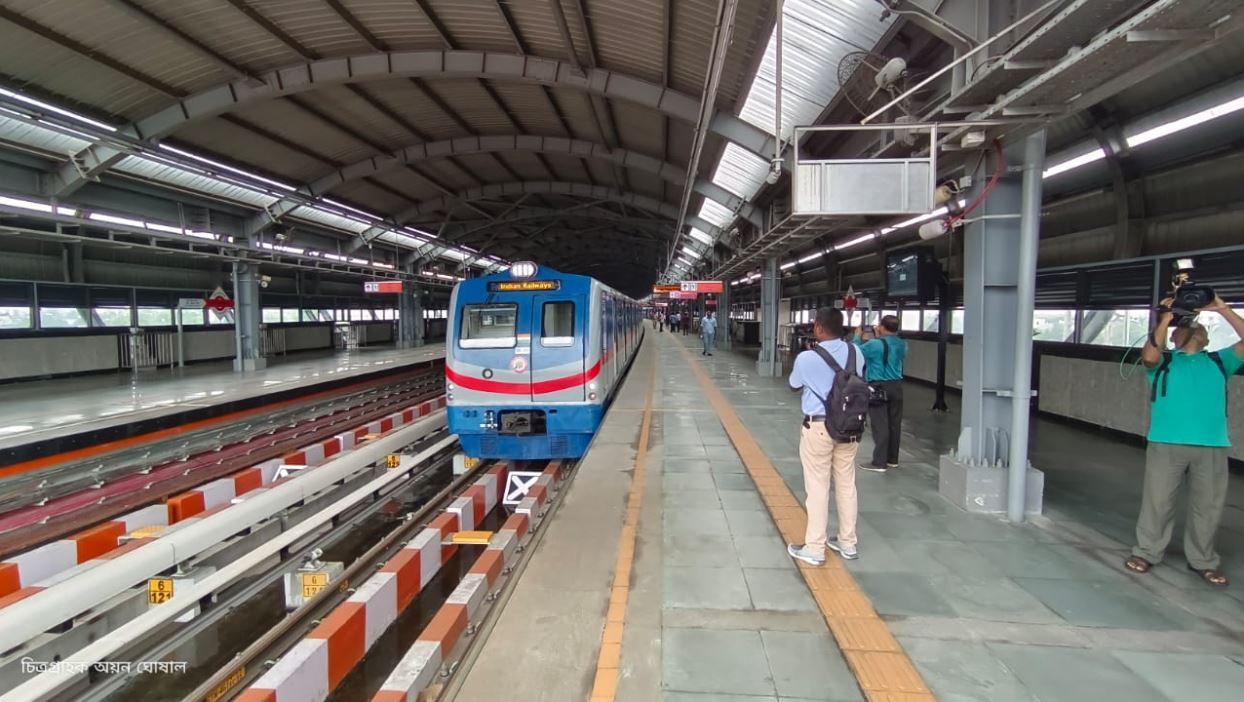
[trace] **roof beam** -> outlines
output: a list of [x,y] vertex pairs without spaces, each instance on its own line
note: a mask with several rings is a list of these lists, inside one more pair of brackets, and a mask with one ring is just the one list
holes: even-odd
[[145,21],[170,35],[182,43],[190,47],[216,64],[227,72],[239,78],[253,79],[252,73],[244,67],[232,61],[189,34],[185,32],[133,0],[109,0],[114,4],[121,7]]
[[[480,78],[489,80],[526,82],[584,91],[611,99],[625,100],[654,109],[689,123],[697,123],[700,102],[695,98],[638,78],[602,69],[592,69],[583,74],[566,62],[539,57],[470,51],[414,51],[370,54],[313,61],[266,73],[259,77],[266,85],[261,88],[238,81],[209,88],[136,121],[140,134],[149,139],[168,135],[192,121],[208,118],[268,100],[325,86],[400,78]],[[710,130],[767,159],[773,151],[773,138],[763,130],[728,113],[717,113],[708,125]]]
[[[607,161],[618,168],[633,168],[649,173],[680,186],[685,184],[686,172],[676,165],[662,162],[652,157],[622,149],[610,149],[605,145],[582,140],[522,135],[476,137],[441,141],[413,145],[381,157],[373,157],[332,171],[299,188],[299,198],[285,198],[268,207],[268,217],[278,219],[299,206],[302,198],[320,196],[343,184],[380,174],[387,171],[434,159],[473,154],[511,152],[550,153]],[[759,227],[763,224],[760,212],[749,203],[709,180],[699,179],[694,186],[696,192],[718,203]]]

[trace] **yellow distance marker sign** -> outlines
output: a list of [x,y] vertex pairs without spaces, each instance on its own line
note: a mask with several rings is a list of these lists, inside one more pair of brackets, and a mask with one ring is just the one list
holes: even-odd
[[524,280],[520,281],[497,281],[488,283],[488,290],[491,292],[525,292],[554,291],[560,289],[560,281],[556,280]]
[[304,599],[309,599],[317,595],[329,585],[329,577],[328,573],[322,572],[307,572],[301,574],[302,595]]
[[148,580],[148,598],[149,604],[160,604],[169,600],[174,596],[174,581],[170,578],[153,578]]
[[396,454],[388,454],[385,459],[386,468],[391,469],[395,469],[400,467],[400,456]]

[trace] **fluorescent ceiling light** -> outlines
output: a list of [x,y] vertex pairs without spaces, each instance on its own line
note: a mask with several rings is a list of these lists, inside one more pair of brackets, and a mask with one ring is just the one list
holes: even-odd
[[1127,146],[1135,147],[1190,128],[1212,120],[1244,109],[1244,96],[1194,114],[1163,124],[1127,138]]
[[284,190],[292,192],[296,190],[293,186],[249,172],[245,170],[231,166],[161,143],[159,148],[203,163],[265,183]]
[[381,262],[375,262],[373,265],[378,268],[389,269],[391,270],[395,268],[393,265]]
[[382,218],[376,215],[354,207],[325,197],[320,197],[321,201],[328,204],[360,215],[371,220],[381,220]]
[[689,234],[692,238],[705,244],[712,244],[713,240],[711,236],[696,228],[691,228]]
[[866,242],[876,238],[877,234],[874,232],[870,232],[853,239],[833,246],[835,250],[840,250]]
[[684,253],[696,259],[702,258],[702,255],[691,247],[685,246],[680,250]]
[[682,263],[689,267],[693,266],[694,264],[690,261],[684,258],[680,257],[676,260]]
[[799,259],[798,258],[798,263],[806,263],[817,259],[823,256],[823,252],[817,252]]
[[0,196],[0,205],[48,213],[53,211],[52,205],[38,202],[4,196]]
[[185,233],[192,237],[200,238],[204,239],[217,240],[218,237],[214,234],[209,232],[197,231],[190,230]]
[[62,108],[49,104],[23,94],[0,88],[0,94],[31,105],[96,127],[111,132],[115,132],[116,128],[110,125]]
[[145,228],[145,224],[142,220],[127,218],[100,213],[91,213],[87,219],[104,222],[118,224],[140,228]]
[[186,233],[184,229],[177,227],[151,222],[146,222],[146,228],[151,230],[182,235]]
[[1048,168],[1043,173],[1043,178],[1049,178],[1080,167],[1096,161],[1104,159],[1106,156],[1104,149],[1099,148],[1089,152],[1062,162]]
[[780,266],[780,270],[787,270],[794,267],[798,262],[793,261],[791,262],[785,263]]

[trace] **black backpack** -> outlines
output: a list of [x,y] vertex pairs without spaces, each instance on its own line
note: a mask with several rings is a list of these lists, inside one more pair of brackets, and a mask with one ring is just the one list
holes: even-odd
[[822,399],[825,409],[825,426],[831,438],[836,442],[857,442],[863,437],[869,407],[870,387],[857,371],[856,348],[848,343],[848,359],[846,369],[842,368],[833,358],[831,354],[819,344],[815,344],[812,348],[830,367],[836,373],[828,397]]
[[[1162,361],[1154,375],[1153,381],[1150,390],[1150,402],[1156,402],[1160,385],[1161,396],[1165,397],[1167,393],[1167,383],[1173,356],[1173,352],[1167,351],[1162,353]],[[1230,381],[1219,352],[1209,352],[1208,355],[1222,374],[1225,381]],[[1225,383],[1225,389],[1228,395],[1227,407],[1229,408],[1229,383]]]

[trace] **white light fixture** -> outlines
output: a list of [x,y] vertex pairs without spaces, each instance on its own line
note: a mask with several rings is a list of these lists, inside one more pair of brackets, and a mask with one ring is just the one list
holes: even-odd
[[680,250],[684,253],[696,259],[702,258],[701,254],[690,247],[685,246]]
[[1105,158],[1106,155],[1103,149],[1099,148],[1094,150],[1062,162],[1048,168],[1043,173],[1043,178],[1049,178],[1072,170]]
[[382,218],[376,215],[354,207],[325,197],[319,198],[325,203],[357,214],[371,220],[381,220]]
[[785,263],[780,266],[780,270],[787,270],[794,267],[798,262],[793,261],[791,262]]
[[87,218],[91,220],[123,225],[139,228],[145,228],[145,223],[141,220],[122,217],[100,213],[91,213]]
[[822,252],[817,252],[798,259],[799,264],[805,263],[821,258],[823,254]]
[[0,196],[0,205],[22,209],[50,213],[53,211],[53,206],[49,204],[4,196]]
[[287,184],[252,173],[242,169],[231,166],[161,143],[159,148],[212,166],[262,182],[287,191],[294,192],[296,188]]
[[1131,148],[1153,141],[1244,109],[1244,96],[1235,99],[1185,117],[1152,128],[1127,138],[1127,145]]
[[73,112],[41,101],[23,94],[0,88],[0,94],[30,105],[85,123],[110,132],[115,132],[116,128],[110,125]]
[[845,249],[874,239],[878,235],[874,232],[869,232],[854,239],[834,245],[834,250],[840,250]]

